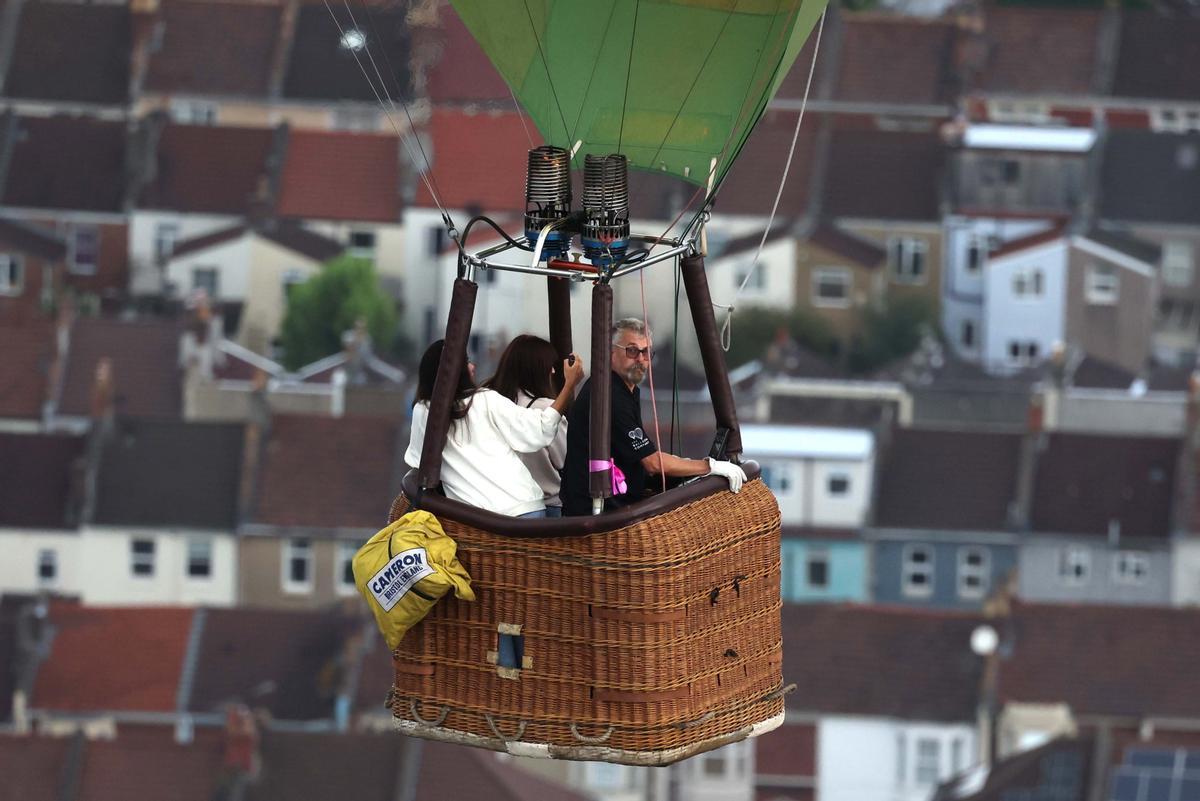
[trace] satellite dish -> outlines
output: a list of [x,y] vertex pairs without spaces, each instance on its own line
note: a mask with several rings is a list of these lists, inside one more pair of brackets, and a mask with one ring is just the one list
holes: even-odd
[[983,657],[992,655],[996,650],[999,640],[996,630],[991,625],[981,625],[973,630],[970,640],[971,649],[977,655]]

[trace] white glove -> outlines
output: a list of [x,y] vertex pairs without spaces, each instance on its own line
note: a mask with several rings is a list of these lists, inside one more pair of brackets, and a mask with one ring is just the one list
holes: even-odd
[[734,493],[738,492],[747,478],[742,468],[734,463],[727,461],[719,461],[708,457],[709,469],[709,475],[714,474],[722,476],[728,480],[730,491]]

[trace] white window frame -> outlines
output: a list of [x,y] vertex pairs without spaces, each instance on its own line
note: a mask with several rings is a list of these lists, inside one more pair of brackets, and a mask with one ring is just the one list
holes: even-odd
[[918,237],[907,236],[903,237],[891,237],[888,241],[888,271],[896,283],[918,285],[927,283],[929,270],[928,243],[924,238]]
[[742,740],[705,753],[696,758],[696,776],[702,780],[728,783],[745,781],[750,775],[749,768],[752,740]]
[[169,221],[159,221],[155,227],[153,246],[156,262],[160,264],[165,263],[173,253],[180,236],[180,226],[177,222]]
[[942,775],[941,757],[942,749],[942,741],[936,737],[919,736],[915,739],[914,750],[914,782],[918,785],[924,786],[937,785]]
[[[310,594],[314,586],[314,569],[315,565],[314,546],[312,539],[303,537],[285,539],[281,551],[281,589],[288,594]],[[291,567],[293,559],[303,559],[306,564],[306,578],[300,582],[292,578]]]
[[336,107],[332,113],[332,128],[339,131],[358,132],[376,132],[382,129],[382,121],[378,108],[360,105],[345,105]]
[[[754,260],[739,262],[734,268],[735,289],[743,286],[741,282],[746,281],[744,289],[747,293],[762,294],[767,291],[766,271],[765,266],[760,263],[756,269]],[[751,276],[748,282],[747,275]]]
[[[193,537],[186,540],[184,575],[188,581],[212,581],[214,572],[214,566],[213,562],[214,548],[213,539],[204,537]],[[205,566],[205,572],[196,574],[192,572],[193,564]]]
[[[144,579],[153,579],[155,575],[157,548],[157,543],[154,538],[142,537],[132,537],[130,541],[130,574],[135,580]],[[147,543],[151,546],[147,551],[138,551],[138,544]],[[145,572],[139,572],[139,568],[146,568]]]
[[[1005,350],[1005,357],[1009,365],[1018,366],[1029,366],[1035,364],[1041,356],[1039,343],[1035,340],[1009,340]],[[1018,352],[1014,355],[1014,346]]]
[[11,253],[0,253],[0,295],[17,296],[23,293],[25,284],[25,277],[24,260],[20,255]]
[[[375,229],[362,227],[354,227],[348,232],[346,240],[346,245],[348,253],[355,257],[374,260],[378,247],[378,233]],[[358,235],[368,235],[371,239],[371,244],[369,247],[365,246],[359,246],[354,244],[354,237]]]
[[1093,261],[1088,264],[1085,277],[1085,298],[1088,303],[1094,305],[1115,305],[1119,299],[1119,269],[1116,265]]
[[1014,271],[1012,278],[1012,294],[1015,300],[1026,302],[1039,300],[1044,296],[1045,288],[1045,275],[1042,269],[1035,267],[1026,267]]
[[620,792],[634,789],[634,774],[630,766],[611,763],[593,762],[581,763],[582,780],[581,784],[589,791]]
[[1156,132],[1165,133],[1186,133],[1200,131],[1200,107],[1163,106],[1152,108],[1150,112],[1151,129]]
[[1051,122],[1050,105],[1045,102],[1009,99],[995,99],[988,101],[988,119],[995,123],[1038,124],[1045,124]]
[[[841,499],[849,496],[853,488],[853,481],[851,475],[845,471],[836,471],[829,473],[826,477],[826,493],[830,498]],[[840,492],[835,492],[832,485],[834,481],[839,479],[845,482],[845,488]]]
[[1118,550],[1112,554],[1112,576],[1114,583],[1125,586],[1143,586],[1148,582],[1150,569],[1150,556],[1148,552],[1138,551]]
[[762,463],[763,481],[776,495],[790,496],[795,485],[794,477],[791,464],[782,462],[766,462]]
[[1164,283],[1169,286],[1178,287],[1190,287],[1194,277],[1194,256],[1192,243],[1181,240],[1169,240],[1163,244],[1162,255],[1162,271]]
[[[35,569],[36,583],[40,586],[52,586],[58,583],[59,574],[58,553],[56,549],[50,548],[40,548],[37,553],[37,561]],[[50,576],[43,575],[43,568],[49,566]]]
[[[68,239],[69,250],[68,259],[68,271],[74,275],[97,275],[99,265],[101,248],[101,234],[99,226],[94,225],[77,223],[72,225]],[[94,249],[92,253],[92,261],[82,264],[78,261],[79,249],[79,240],[81,236],[89,236],[94,237]]]
[[[933,595],[934,589],[936,554],[934,548],[930,545],[918,543],[910,543],[905,545],[902,551],[901,578],[901,592],[905,597],[920,598],[928,598]],[[923,551],[928,555],[924,563],[913,562],[912,557],[917,551]],[[925,574],[926,580],[924,584],[914,584],[911,579],[918,574]]]
[[[831,554],[829,548],[817,548],[809,547],[805,553],[804,580],[806,588],[810,590],[820,590],[825,591],[830,590],[832,569]],[[811,565],[824,563],[825,575],[825,582],[819,585],[812,582],[811,577]]]
[[[210,299],[214,301],[220,297],[221,283],[221,272],[219,267],[200,265],[192,267],[191,272],[191,287],[193,292],[204,290]],[[213,277],[213,287],[211,290],[205,286],[201,286],[198,279],[201,273],[211,273]]]
[[334,563],[334,582],[335,592],[340,596],[352,596],[358,591],[352,573],[348,584],[345,579],[347,567],[352,566],[353,558],[357,552],[359,545],[355,541],[337,540]]
[[1067,586],[1076,587],[1084,586],[1090,582],[1091,570],[1091,550],[1085,546],[1077,545],[1066,545],[1059,549],[1056,569],[1059,580]]
[[214,102],[196,99],[176,99],[171,101],[169,109],[172,120],[178,123],[189,125],[216,125],[219,117],[219,105]]
[[[844,268],[828,267],[819,267],[812,271],[811,297],[813,306],[824,308],[847,308],[852,304],[853,279],[849,270]],[[840,298],[825,297],[821,295],[820,288],[823,282],[827,280],[834,283],[840,283],[844,289],[844,296]]]
[[[991,557],[990,549],[982,546],[962,546],[957,549],[957,591],[959,598],[969,600],[980,600],[985,597],[990,589]],[[968,562],[971,556],[980,556],[979,565],[972,565]],[[977,587],[969,586],[970,579],[975,579],[979,582]]]

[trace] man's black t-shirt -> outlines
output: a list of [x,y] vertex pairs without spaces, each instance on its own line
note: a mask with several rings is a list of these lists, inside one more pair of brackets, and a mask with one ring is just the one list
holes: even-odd
[[[627,493],[607,499],[606,510],[626,505],[642,498],[646,483],[646,472],[640,462],[644,457],[657,452],[657,447],[644,430],[641,417],[640,388],[629,389],[617,373],[610,372],[612,385],[611,394],[612,421],[611,428],[611,455],[616,465],[624,474],[627,485]],[[590,378],[583,385],[569,414],[566,454],[560,495],[565,515],[586,515],[591,513],[588,464],[589,454]]]

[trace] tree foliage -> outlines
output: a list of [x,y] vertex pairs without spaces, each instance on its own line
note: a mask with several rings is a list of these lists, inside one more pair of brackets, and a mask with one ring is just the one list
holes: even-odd
[[303,283],[292,287],[281,333],[285,367],[293,370],[341,350],[343,333],[353,328],[358,319],[364,320],[376,349],[386,354],[391,348],[396,334],[398,317],[394,303],[381,289],[376,272],[370,261],[349,256],[341,256],[325,264],[319,272]]
[[821,357],[830,358],[836,350],[835,338],[825,320],[811,313],[800,310],[786,310],[761,307],[740,307],[734,315],[732,336],[726,362],[730,370],[763,356],[769,346],[783,331],[797,343]]
[[920,343],[923,332],[930,328],[936,329],[936,314],[930,302],[922,297],[893,298],[885,308],[868,308],[864,314],[864,334],[853,343],[848,355],[848,368],[855,373],[867,373],[878,369],[889,363],[912,353]]

